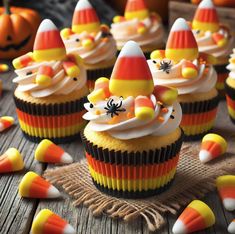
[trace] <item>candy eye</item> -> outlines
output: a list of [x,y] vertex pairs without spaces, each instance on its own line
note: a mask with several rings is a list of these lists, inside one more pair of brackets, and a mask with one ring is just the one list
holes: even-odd
[[77,81],[77,78],[75,77],[72,79],[75,81]]
[[151,61],[155,64],[157,63],[155,60]]
[[79,38],[76,38],[75,41],[78,42],[80,41]]
[[25,74],[27,75],[31,75],[32,73],[32,71],[30,71]]
[[90,108],[93,108],[94,106],[91,102],[90,104]]
[[198,30],[197,29],[196,34],[200,34],[200,30]]

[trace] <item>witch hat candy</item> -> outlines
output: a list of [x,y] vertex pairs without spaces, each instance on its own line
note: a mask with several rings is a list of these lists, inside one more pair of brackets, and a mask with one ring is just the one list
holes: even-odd
[[179,217],[173,227],[172,232],[175,234],[183,234],[190,233],[201,230],[205,229],[215,224],[215,218],[214,214],[210,208],[203,202],[199,200],[194,200],[188,205]]
[[60,33],[58,29],[51,20],[47,19],[46,19],[41,22],[41,23],[38,29],[35,40],[33,50],[33,59],[38,62],[42,61],[61,60],[65,58],[66,56],[66,50],[63,42],[61,38]]
[[37,215],[33,221],[31,231],[32,234],[74,234],[76,233],[74,229],[67,221],[63,219],[59,216],[48,209],[42,209]]
[[20,196],[24,197],[33,198],[56,198],[60,196],[60,192],[52,185],[44,179],[37,174],[31,171],[27,173],[26,173],[22,179],[19,185],[19,192]]
[[219,20],[216,9],[212,1],[213,0],[203,0],[199,5],[196,11],[192,24],[192,28],[198,30],[215,32],[219,30]]
[[176,62],[178,62],[183,59],[190,60],[192,61],[198,58],[198,48],[197,43],[193,34],[187,22],[182,18],[178,18],[173,25],[169,34],[169,35],[166,46],[165,55],[167,59],[173,60]]
[[128,20],[132,19],[137,18],[140,20],[142,20],[148,17],[149,16],[149,12],[147,8],[144,0],[128,0],[126,5],[125,10],[124,17]]
[[229,211],[234,211],[235,209],[235,175],[223,175],[225,176],[221,176],[216,179],[216,183],[217,189],[222,200],[224,207]]
[[72,163],[73,161],[72,157],[67,153],[60,147],[55,144],[51,141],[47,139],[45,139],[41,141],[37,147],[35,153],[35,159],[41,162],[54,163]]
[[124,46],[121,51],[114,66],[111,76],[109,84],[109,89],[112,94],[118,96],[122,96],[125,98],[129,96],[136,97],[140,95],[147,96],[153,93],[154,86],[153,79],[144,55],[137,43],[133,41],[128,41]]
[[72,21],[72,31],[76,33],[81,33],[85,31],[89,33],[91,33],[99,31],[100,27],[100,22],[95,10],[89,2],[88,0],[79,0],[75,8]]
[[10,116],[3,116],[1,117],[0,118],[0,132],[2,132],[7,129],[11,127],[14,123],[14,118]]
[[235,234],[235,218],[229,225],[227,230],[228,230],[229,233],[234,234]]
[[22,170],[24,168],[24,164],[23,159],[19,151],[15,148],[9,148],[4,154],[0,156],[0,173],[2,173],[18,171]]
[[199,158],[201,162],[205,163],[213,159],[218,157],[226,152],[227,148],[227,143],[225,139],[221,136],[217,134],[208,134],[203,137],[201,147],[199,154]]

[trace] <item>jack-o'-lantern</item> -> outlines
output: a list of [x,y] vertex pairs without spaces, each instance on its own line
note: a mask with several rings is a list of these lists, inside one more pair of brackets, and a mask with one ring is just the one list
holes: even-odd
[[8,59],[17,57],[28,52],[32,50],[33,44],[37,29],[40,23],[40,16],[36,11],[26,8],[10,7],[8,0],[3,0],[4,6],[0,8],[0,58],[8,58]]

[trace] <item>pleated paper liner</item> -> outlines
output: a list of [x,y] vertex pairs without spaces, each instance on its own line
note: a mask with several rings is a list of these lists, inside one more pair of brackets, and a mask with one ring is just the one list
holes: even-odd
[[230,86],[225,82],[226,99],[227,106],[228,110],[229,116],[233,124],[235,124],[235,89]]
[[45,138],[50,139],[56,143],[62,143],[69,142],[79,137],[79,133],[83,128],[87,122],[81,117],[85,112],[84,106],[83,106],[87,99],[86,97],[73,101],[63,103],[53,104],[37,104],[24,101],[14,96],[15,104],[20,126],[26,138],[34,142],[38,142]]
[[[107,191],[108,194],[112,193],[113,196],[139,198],[144,197],[148,194],[148,196],[159,193],[164,190],[164,187],[167,186],[174,177],[178,161],[178,156],[183,140],[183,132],[178,140],[167,146],[160,149],[138,152],[117,151],[106,149],[99,147],[88,140],[82,132],[81,137],[85,148],[87,160],[89,164],[90,175],[97,186],[105,188],[101,191]],[[119,193],[114,192],[118,189]]]
[[87,69],[87,85],[89,89],[90,92],[92,92],[94,88],[95,81],[100,77],[105,77],[109,78],[111,75],[113,68],[113,66],[111,66],[111,67],[95,69]]
[[202,101],[198,102],[183,103],[179,103],[181,104],[183,114],[181,123],[180,125],[184,132],[185,136],[184,140],[187,141],[194,140],[198,140],[200,139],[213,128],[217,112],[217,109],[219,101],[219,95],[217,95],[217,96],[209,100]]

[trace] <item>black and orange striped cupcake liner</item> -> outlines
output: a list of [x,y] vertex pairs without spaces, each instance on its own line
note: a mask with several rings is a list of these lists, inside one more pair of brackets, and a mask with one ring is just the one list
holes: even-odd
[[182,120],[180,125],[183,130],[185,135],[184,139],[185,141],[198,140],[200,139],[213,128],[214,123],[216,118],[218,104],[219,102],[219,95],[217,95],[217,96],[209,100],[187,103],[180,103],[182,108],[183,115],[182,116]]
[[75,139],[80,137],[80,133],[81,129],[85,126],[86,122],[82,117],[85,112],[84,105],[87,100],[85,96],[79,100],[56,104],[37,104],[28,102],[20,99],[14,96],[15,105],[18,118],[21,129],[26,138],[34,142],[40,142],[41,140],[46,138],[51,140],[56,143],[64,143],[69,142]]
[[116,197],[137,198],[141,198],[154,195],[165,191],[171,184],[174,178],[179,158],[179,154],[183,139],[183,132],[180,138],[175,142],[167,146],[160,149],[140,152],[124,152],[104,149],[88,141],[82,132],[81,136],[85,147],[85,152],[91,176],[96,187],[103,192]]
[[235,89],[231,87],[225,82],[226,97],[227,107],[229,115],[230,118],[234,125],[235,123]]

